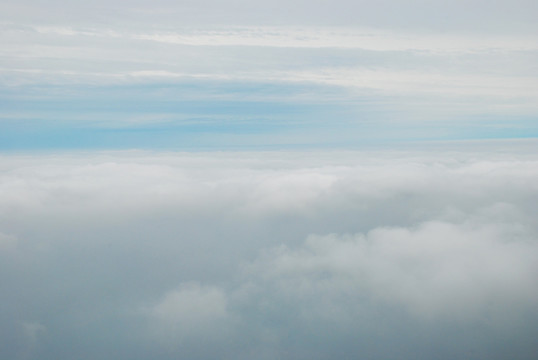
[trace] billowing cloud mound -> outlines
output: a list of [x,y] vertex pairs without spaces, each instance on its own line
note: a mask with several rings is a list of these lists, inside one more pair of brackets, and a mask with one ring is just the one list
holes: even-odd
[[0,334],[5,341],[0,357],[15,359],[145,359],[149,358],[236,359],[325,359],[334,358],[397,359],[466,358],[531,359],[538,351],[535,340],[538,333],[538,221],[538,159],[529,149],[520,151],[405,152],[140,153],[136,152],[30,156],[4,155],[1,160],[0,179]]
[[[402,228],[376,228],[366,235],[342,236],[334,235],[309,237],[303,246],[296,250],[280,249],[262,264],[261,278],[268,280],[287,296],[297,296],[301,298],[326,298],[329,303],[325,313],[335,312],[345,318],[359,310],[365,297],[372,301],[402,306],[413,315],[431,320],[446,317],[462,320],[472,320],[483,315],[482,311],[488,312],[488,316],[497,315],[497,310],[517,313],[538,301],[534,284],[538,269],[537,246],[529,236],[522,237],[519,230],[491,224],[474,226],[436,222],[429,222],[412,229]],[[347,298],[346,302],[339,304],[341,300]]]

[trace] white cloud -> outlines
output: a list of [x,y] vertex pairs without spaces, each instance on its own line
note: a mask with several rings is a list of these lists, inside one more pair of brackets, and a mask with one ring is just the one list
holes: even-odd
[[534,280],[538,274],[538,244],[536,240],[536,233],[517,224],[498,224],[493,222],[456,224],[436,221],[431,221],[412,228],[374,228],[366,234],[344,235],[310,236],[301,247],[294,249],[281,248],[271,251],[272,255],[251,266],[253,279],[260,277],[270,281],[282,297],[290,297],[298,305],[308,298],[325,299],[314,305],[322,309],[301,309],[308,316],[316,316],[313,310],[326,314],[338,308],[339,316],[353,316],[363,311],[373,302],[405,307],[413,316],[435,321],[441,318],[459,321],[498,321],[497,326],[501,326],[507,317],[514,316],[520,311],[525,314],[538,299],[538,289]]
[[227,302],[225,293],[216,287],[212,286],[204,287],[197,283],[184,284],[178,289],[167,293],[161,301],[151,308],[150,312],[151,316],[165,323],[175,324],[184,327],[188,330],[200,326],[210,326],[212,321],[221,319],[227,316]]
[[[325,358],[338,356],[337,348],[354,356],[367,349],[372,358],[398,358],[389,352],[404,343],[400,358],[430,357],[424,342],[454,358],[474,348],[491,358],[498,355],[500,341],[519,359],[535,351],[536,315],[538,261],[536,209],[538,165],[534,141],[460,143],[458,151],[430,147],[427,151],[395,151],[185,153],[117,152],[35,155],[3,155],[0,162],[0,230],[17,238],[17,261],[0,262],[0,292],[4,309],[0,331],[6,331],[26,319],[48,326],[44,344],[31,350],[37,359],[47,349],[60,352],[66,339],[83,338],[84,342],[72,342],[73,349],[100,357],[111,351],[161,355],[171,359],[182,355],[199,358],[214,358],[218,352],[228,358],[245,359],[259,353],[261,358]],[[415,330],[415,337],[405,329]]]
[[[463,36],[440,34],[401,33],[374,29],[307,27],[232,27],[225,29],[213,29],[207,30],[187,29],[182,32],[176,32],[130,35],[137,39],[154,41],[173,44],[201,46],[248,46],[296,48],[332,48],[359,49],[379,51],[404,51],[408,50],[452,53],[456,52],[477,52],[502,49],[506,51],[531,51],[537,49],[535,38],[511,38],[495,36]],[[61,30],[63,35],[66,30]]]
[[436,72],[431,73],[425,72],[378,70],[371,70],[359,68],[331,68],[327,69],[319,69],[315,72],[297,72],[289,75],[289,79],[317,82],[356,88],[370,88],[390,94],[407,95],[411,94],[460,96],[464,97],[475,96],[506,98],[534,98],[538,96],[537,82],[535,77],[526,78],[522,77],[507,76],[444,74]]
[[357,89],[376,96],[405,96],[397,104],[411,104],[419,98],[428,97],[418,108],[424,109],[424,104],[444,103],[443,112],[460,105],[468,113],[500,111],[534,113],[538,93],[535,68],[537,45],[536,36],[488,34],[427,33],[381,29],[362,29],[341,27],[247,26],[209,27],[162,30],[153,27],[140,31],[126,29],[49,26],[29,26],[22,28],[15,24],[7,24],[4,34],[5,42],[0,70],[4,86],[20,86],[32,84],[67,85],[179,83],[190,80],[204,80],[286,84],[298,82]]
[[196,282],[181,284],[177,289],[167,292],[162,299],[151,307],[143,311],[146,315],[151,333],[157,342],[161,343],[173,352],[183,349],[195,348],[202,349],[207,348],[208,341],[214,347],[228,339],[232,330],[233,322],[227,308],[228,304],[227,294],[221,289],[215,286],[203,286]]

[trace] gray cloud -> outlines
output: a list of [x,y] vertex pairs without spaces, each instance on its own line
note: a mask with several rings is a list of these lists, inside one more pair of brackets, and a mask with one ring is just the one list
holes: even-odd
[[1,357],[41,359],[84,358],[214,358],[245,359],[252,358],[321,359],[350,356],[368,358],[451,358],[458,357],[531,359],[535,353],[538,256],[536,210],[538,167],[531,140],[471,148],[457,152],[445,150],[376,152],[160,153],[127,152],[37,156],[3,155],[0,177],[0,230],[2,234],[0,252],[1,333],[10,339]]

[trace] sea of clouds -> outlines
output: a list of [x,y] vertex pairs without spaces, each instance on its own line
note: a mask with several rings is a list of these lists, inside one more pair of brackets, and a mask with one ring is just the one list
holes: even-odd
[[483,149],[414,151],[242,152],[187,153],[130,151],[32,155],[5,154],[0,157],[0,301],[0,357],[7,359],[353,359],[532,359],[538,351],[538,158],[532,141],[521,151]]

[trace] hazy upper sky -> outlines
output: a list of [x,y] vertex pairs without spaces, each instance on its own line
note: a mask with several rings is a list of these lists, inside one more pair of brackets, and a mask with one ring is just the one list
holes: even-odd
[[223,149],[302,147],[356,147],[405,141],[537,137],[538,104],[538,6],[535,1],[218,1],[2,1],[0,4],[1,47],[0,52],[0,149],[78,148]]

